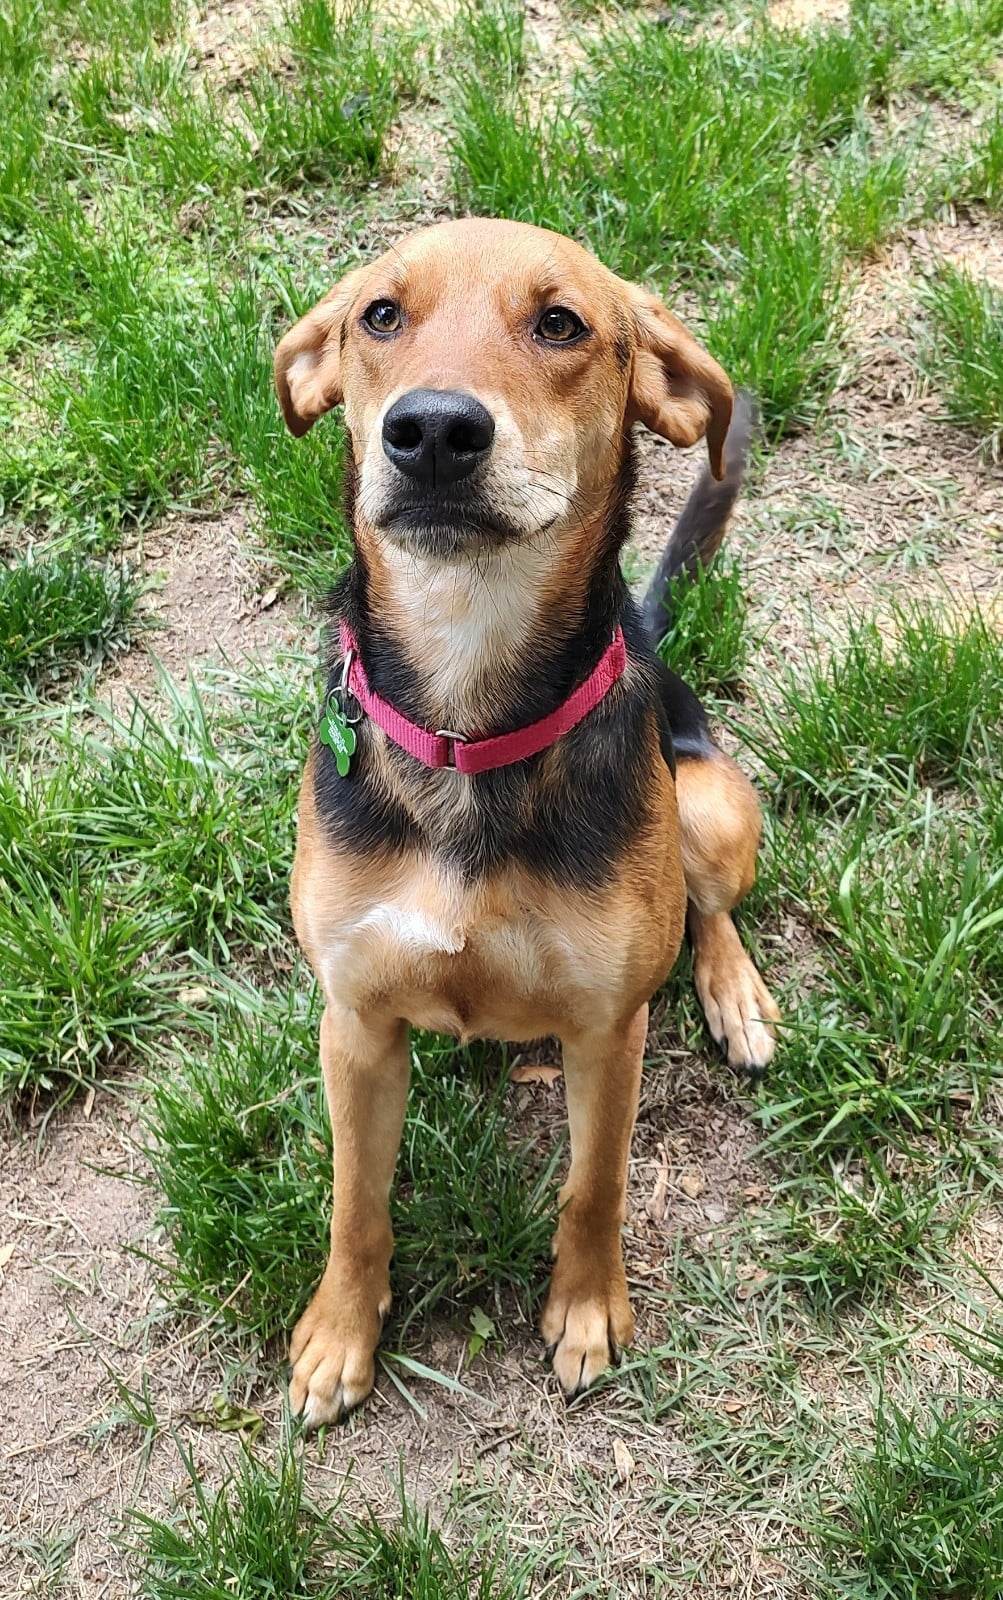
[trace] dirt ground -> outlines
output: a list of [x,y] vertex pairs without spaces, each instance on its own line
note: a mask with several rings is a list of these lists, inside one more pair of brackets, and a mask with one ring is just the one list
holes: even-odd
[[[179,1443],[211,1484],[240,1444],[196,1419],[222,1391],[259,1412],[273,1438],[282,1418],[276,1351],[249,1360],[164,1311],[150,1261],[163,1246],[155,1227],[156,1194],[123,1178],[144,1176],[135,1110],[142,1088],[124,1076],[53,1117],[42,1135],[29,1116],[0,1146],[0,1454],[5,1499],[18,1542],[0,1577],[3,1598],[56,1591],[87,1600],[117,1600],[131,1593],[128,1557],[119,1546],[123,1510],[130,1505],[165,1511],[186,1482]],[[912,232],[863,273],[856,291],[847,376],[816,431],[780,446],[753,478],[731,534],[752,596],[751,628],[766,663],[786,661],[804,643],[809,615],[835,628],[846,612],[893,597],[947,595],[958,603],[999,603],[1003,472],[981,463],[962,432],[943,426],[939,398],[917,376],[907,279],[936,251],[1003,275],[1000,231],[962,219],[936,230]],[[376,1398],[344,1428],[311,1445],[311,1491],[322,1498],[351,1481],[350,1498],[392,1508],[401,1457],[412,1496],[439,1498],[451,1483],[494,1485],[515,1507],[509,1533],[515,1549],[560,1524],[595,1545],[603,1573],[627,1583],[642,1561],[673,1569],[680,1552],[658,1546],[658,1517],[636,1512],[649,1480],[687,1481],[688,1457],[669,1420],[649,1426],[617,1402],[615,1390],[569,1412],[545,1368],[535,1332],[505,1317],[501,1333],[463,1378],[469,1397],[421,1384],[422,1418],[381,1378]],[[757,1137],[729,1074],[712,1055],[680,1049],[670,1016],[659,1018],[631,1166],[627,1244],[628,1271],[640,1312],[638,1346],[664,1338],[666,1266],[679,1233],[707,1251],[727,1247],[730,1222],[768,1194],[769,1177],[752,1156]],[[210,522],[171,518],[146,538],[142,565],[155,584],[146,602],[159,621],[105,677],[109,697],[156,694],[155,656],[175,675],[200,662],[314,645],[317,625],[254,556],[239,507]],[[636,505],[633,564],[640,575],[659,549],[700,463],[647,436]],[[794,1598],[798,1586],[775,1550],[776,1530],[746,1518],[713,1595]],[[563,1125],[563,1090],[559,1081],[512,1088],[514,1124],[549,1141]],[[832,1350],[817,1372],[818,1404],[854,1411],[868,1402]],[[412,1353],[440,1370],[460,1372],[467,1332],[442,1328]],[[244,6],[214,7],[203,48],[230,61]],[[967,1243],[976,1257],[997,1267],[1003,1255],[1003,1221],[987,1215]],[[158,1427],[146,1429],[130,1416],[121,1387],[146,1391]],[[435,209],[434,162],[411,173],[421,211]],[[783,5],[782,11],[838,13],[840,6]],[[789,959],[779,934],[766,967]],[[937,1349],[917,1353],[936,1368]]]
[[[63,1592],[96,1600],[130,1594],[128,1558],[116,1547],[126,1506],[164,1510],[186,1484],[174,1432],[210,1483],[239,1445],[193,1419],[221,1392],[259,1412],[271,1431],[281,1426],[281,1398],[270,1353],[235,1373],[233,1351],[206,1344],[205,1332],[163,1314],[152,1269],[136,1252],[158,1252],[152,1193],[121,1180],[141,1172],[128,1082],[50,1122],[43,1142],[7,1146],[0,1164],[4,1226],[0,1334],[7,1357],[0,1382],[0,1443],[8,1498],[23,1545],[22,1559],[0,1584],[3,1596],[23,1594],[45,1544],[74,1534]],[[310,1469],[312,1492],[336,1494],[349,1473],[353,1500],[392,1510],[402,1452],[409,1491],[421,1501],[449,1485],[496,1481],[539,1515],[540,1474],[547,1477],[550,1514],[574,1515],[579,1475],[614,1485],[621,1470],[615,1449],[619,1440],[644,1472],[673,1476],[681,1469],[671,1427],[639,1430],[635,1419],[615,1420],[600,1403],[569,1412],[546,1368],[535,1332],[508,1318],[501,1337],[462,1378],[471,1393],[463,1399],[426,1383],[418,1390],[428,1418],[419,1418],[384,1379],[372,1404],[318,1448]],[[666,1336],[665,1317],[646,1290],[665,1288],[664,1263],[677,1230],[708,1248],[740,1208],[764,1196],[763,1179],[750,1158],[755,1137],[721,1074],[683,1052],[664,1051],[646,1083],[632,1161],[627,1249],[632,1285],[642,1310],[639,1344],[655,1344]],[[559,1082],[512,1088],[513,1124],[547,1144],[561,1132],[564,1093]],[[410,1354],[445,1372],[461,1370],[468,1330],[441,1328]],[[618,1563],[628,1575],[637,1556],[626,1506],[607,1510]],[[119,1384],[146,1393],[160,1429],[155,1439],[131,1420]]]

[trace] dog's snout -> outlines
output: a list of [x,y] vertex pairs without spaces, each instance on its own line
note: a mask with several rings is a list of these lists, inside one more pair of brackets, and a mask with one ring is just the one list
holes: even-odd
[[473,396],[454,390],[413,389],[399,398],[386,413],[383,424],[383,449],[389,460],[408,477],[432,487],[454,484],[472,473],[490,452],[496,426],[490,412]]

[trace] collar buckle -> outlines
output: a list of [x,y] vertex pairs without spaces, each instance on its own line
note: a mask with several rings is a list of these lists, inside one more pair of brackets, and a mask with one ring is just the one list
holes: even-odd
[[469,742],[467,737],[453,730],[442,728],[435,730],[436,737],[444,738],[450,741],[447,753],[446,767],[456,769],[455,748],[456,743],[465,744]]

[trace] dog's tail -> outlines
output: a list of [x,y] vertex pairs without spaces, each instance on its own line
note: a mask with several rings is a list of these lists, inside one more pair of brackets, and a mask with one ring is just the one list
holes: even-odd
[[693,574],[700,566],[708,566],[721,546],[743,479],[750,445],[757,421],[755,402],[747,391],[739,390],[735,396],[733,412],[724,450],[724,477],[718,482],[706,467],[690,494],[676,523],[642,602],[642,617],[652,639],[658,642],[668,629],[667,603],[670,586],[674,578],[683,573]]

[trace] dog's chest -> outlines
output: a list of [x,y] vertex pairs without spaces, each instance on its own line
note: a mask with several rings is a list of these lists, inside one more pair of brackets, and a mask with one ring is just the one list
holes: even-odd
[[412,1024],[464,1038],[485,1037],[524,1039],[562,1030],[587,1005],[592,1014],[602,1010],[604,994],[613,1003],[619,987],[624,953],[597,908],[576,907],[572,913],[546,889],[512,879],[472,885],[446,869],[417,863],[383,882],[380,893],[358,896],[333,925],[329,922],[320,940],[325,987],[333,1000],[356,1011],[401,1015]]

